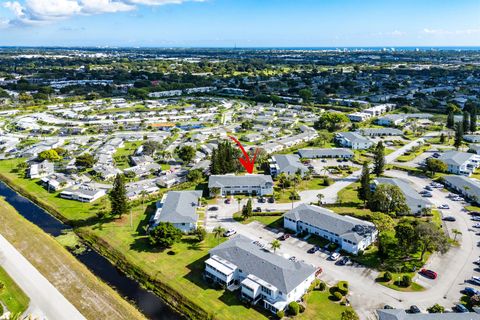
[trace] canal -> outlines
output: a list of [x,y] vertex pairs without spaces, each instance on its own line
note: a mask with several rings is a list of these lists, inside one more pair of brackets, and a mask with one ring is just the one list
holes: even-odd
[[[134,301],[139,310],[148,318],[154,320],[172,320],[183,319],[183,317],[170,308],[162,299],[153,293],[141,287],[139,283],[128,277],[120,271],[105,258],[88,246],[84,253],[79,255],[75,255],[77,259],[87,266],[94,274],[115,289],[122,296],[131,301]],[[61,235],[64,230],[71,230],[71,227],[63,223],[29,200],[10,188],[4,183],[0,181],[0,195],[25,218],[39,227],[45,232],[55,237]]]

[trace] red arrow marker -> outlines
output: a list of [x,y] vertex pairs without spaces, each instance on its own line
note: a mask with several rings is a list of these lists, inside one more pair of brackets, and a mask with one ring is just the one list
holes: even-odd
[[243,154],[243,158],[239,158],[239,160],[242,165],[246,170],[249,174],[253,173],[254,168],[254,164],[257,156],[258,151],[258,147],[255,151],[255,153],[253,159],[251,160],[248,154],[245,150],[241,143],[234,137],[233,136],[229,136],[229,138],[233,140],[240,148]]

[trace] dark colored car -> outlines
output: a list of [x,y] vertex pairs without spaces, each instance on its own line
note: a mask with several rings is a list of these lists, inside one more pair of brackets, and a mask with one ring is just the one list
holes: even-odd
[[420,309],[415,305],[411,305],[413,306],[410,306],[409,311],[408,309],[409,313],[416,314],[421,313]]
[[436,279],[438,275],[437,273],[431,270],[427,269],[421,269],[419,273],[431,279]]
[[446,221],[452,222],[456,221],[456,218],[452,216],[447,216],[445,217],[441,220]]
[[311,248],[307,251],[307,253],[312,254],[316,252],[317,250],[318,252],[318,247],[315,246]]
[[290,234],[283,234],[283,235],[278,238],[278,239],[283,241],[289,238],[290,236]]
[[471,215],[474,216],[480,216],[480,212],[476,211],[472,211],[468,213]]
[[219,208],[215,206],[210,207],[208,210],[211,211],[217,211]]
[[465,306],[461,304],[458,304],[454,306],[453,310],[458,313],[468,313],[469,311]]
[[389,305],[386,305],[382,308],[385,309],[395,309],[393,307]]
[[252,211],[254,212],[262,212],[262,209],[259,207],[257,207],[257,208]]
[[346,257],[344,257],[336,262],[336,266],[337,265],[343,266],[347,264],[350,260],[349,258],[345,256]]
[[480,294],[480,291],[474,288],[470,287],[466,287],[463,291],[463,293],[464,293],[469,296],[478,295]]
[[262,197],[261,196],[258,200],[259,203],[266,203],[266,199]]
[[274,203],[275,201],[273,197],[271,197],[268,199],[268,203]]

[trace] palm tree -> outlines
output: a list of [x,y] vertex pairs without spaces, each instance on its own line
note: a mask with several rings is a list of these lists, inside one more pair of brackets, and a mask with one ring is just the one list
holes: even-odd
[[462,232],[457,229],[453,229],[452,232],[454,235],[454,241],[456,241],[458,235],[462,235]]
[[275,239],[276,240],[273,240],[270,244],[271,247],[274,252],[275,253],[278,248],[279,250],[281,246],[281,242],[279,240]]
[[319,193],[317,195],[318,203],[319,207],[322,203],[322,200],[326,197],[321,193]]
[[284,191],[286,182],[288,181],[288,177],[283,173],[281,173],[278,177],[278,181],[279,183],[282,187],[282,194]]
[[223,227],[219,226],[218,226],[213,229],[213,231],[214,237],[217,238],[217,243],[219,243],[219,241],[220,237],[224,234],[225,230]]
[[145,199],[145,197],[149,194],[144,190],[143,189],[140,193],[140,195],[142,203],[142,211],[145,211],[144,203]]

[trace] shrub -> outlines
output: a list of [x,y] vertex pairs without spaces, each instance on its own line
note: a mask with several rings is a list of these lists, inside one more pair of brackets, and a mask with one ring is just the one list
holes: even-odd
[[443,313],[445,312],[445,308],[442,306],[438,304],[436,304],[426,310],[430,313]]
[[299,304],[299,312],[302,313],[305,311],[305,306],[301,304]]
[[326,286],[325,282],[321,281],[323,282],[320,282],[319,287],[318,287],[320,291],[324,291],[326,290]]
[[307,291],[308,292],[310,292],[316,289],[316,287],[317,289],[320,283],[320,280],[319,279],[315,279],[311,284]]
[[386,271],[383,275],[383,280],[386,282],[388,282],[392,280],[393,278],[392,274],[388,271]]
[[4,283],[0,281],[0,294],[2,292],[5,287],[5,284]]
[[334,300],[337,301],[341,301],[343,298],[343,296],[339,291],[335,291],[333,294]]
[[412,280],[410,276],[408,275],[404,275],[402,278],[401,285],[404,287],[408,287],[412,284]]
[[344,281],[339,281],[337,285],[338,291],[339,292],[344,296],[348,294],[348,282]]
[[289,314],[294,316],[298,315],[299,311],[300,308],[298,303],[294,301],[292,301],[288,306],[288,310]]
[[334,181],[330,178],[325,178],[323,182],[324,186],[330,186],[333,182]]
[[276,314],[278,318],[279,319],[280,319],[284,318],[285,314],[286,313],[282,310],[281,310],[276,313]]
[[0,316],[2,316],[4,312],[2,303],[0,303]]

